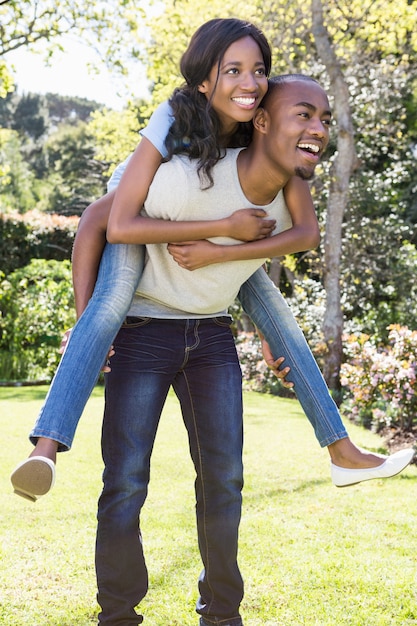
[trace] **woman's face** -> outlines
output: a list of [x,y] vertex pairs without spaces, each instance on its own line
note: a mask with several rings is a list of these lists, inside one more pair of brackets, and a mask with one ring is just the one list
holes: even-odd
[[268,87],[265,66],[260,48],[252,37],[248,36],[236,41],[228,47],[218,68],[218,63],[212,68],[208,77],[199,87],[199,91],[205,95],[218,115],[222,126],[223,133],[232,133],[236,126],[237,122],[247,122],[252,120],[255,111],[266,92]]

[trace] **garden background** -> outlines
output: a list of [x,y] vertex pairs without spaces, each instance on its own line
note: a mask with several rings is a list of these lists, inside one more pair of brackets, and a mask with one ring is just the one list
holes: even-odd
[[[273,46],[273,73],[302,72],[316,77],[329,93],[335,117],[330,146],[311,186],[322,231],[322,243],[316,251],[269,260],[269,274],[288,299],[320,365],[331,392],[346,416],[375,430],[406,438],[415,436],[417,322],[416,299],[417,147],[416,33],[417,1],[354,0],[348,4],[329,0],[278,2],[179,1],[138,4],[130,0],[106,2],[105,11],[98,1],[81,8],[72,0],[9,1],[0,5],[0,381],[49,381],[58,362],[57,349],[63,330],[74,323],[69,261],[78,218],[89,203],[104,193],[110,172],[136,147],[139,131],[155,107],[180,83],[179,59],[192,33],[202,21],[218,16],[237,16],[259,23]],[[115,74],[124,75],[133,61],[147,69],[150,98],[137,100],[134,85],[130,85],[132,96],[122,111],[110,110],[97,102],[55,94],[17,93],[10,53],[19,48],[42,51],[46,59],[64,46],[68,34],[98,51],[103,61]],[[279,385],[268,377],[251,324],[235,306],[236,335],[248,388],[282,394]]]
[[[268,270],[295,313],[346,421],[353,420],[348,429],[358,444],[383,452],[415,444],[417,428],[417,249],[417,80],[417,0],[286,1],[172,0],[139,3],[132,0],[80,3],[75,0],[2,0],[0,8],[0,410],[5,449],[1,456],[1,582],[0,625],[84,626],[96,620],[93,562],[95,504],[100,488],[101,461],[99,447],[102,389],[97,387],[83,417],[75,450],[59,459],[59,481],[53,493],[34,506],[12,495],[8,476],[15,463],[29,452],[26,438],[46,391],[46,386],[23,386],[49,382],[60,358],[57,351],[63,331],[74,323],[70,257],[79,218],[86,206],[105,192],[108,175],[137,145],[139,131],[154,109],[181,82],[177,66],[192,32],[209,18],[231,16],[249,19],[262,27],[273,48],[273,73],[302,72],[317,78],[329,94],[335,119],[328,151],[310,186],[322,230],[322,242],[316,251],[268,260]],[[415,466],[391,481],[378,481],[339,491],[330,485],[326,452],[319,449],[295,399],[272,377],[263,363],[255,331],[236,304],[232,309],[245,384],[245,515],[242,526],[241,559],[247,586],[244,611],[253,626],[402,625],[417,624]],[[192,506],[192,477],[176,402],[170,396],[155,454],[153,484],[147,508],[146,532],[152,566],[153,591],[145,605],[150,626],[195,624],[194,607],[198,567]],[[133,61],[146,67],[150,97],[138,99],[133,83],[124,110],[110,110],[99,102],[56,94],[18,93],[10,55],[18,48],[37,51],[46,59],[64,46],[68,35],[97,51],[102,60],[120,79]]]

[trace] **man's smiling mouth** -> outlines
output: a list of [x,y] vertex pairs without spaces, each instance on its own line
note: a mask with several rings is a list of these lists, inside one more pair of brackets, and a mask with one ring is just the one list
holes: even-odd
[[320,148],[318,145],[305,142],[301,142],[297,144],[298,148],[305,151],[315,155],[318,155],[320,152]]

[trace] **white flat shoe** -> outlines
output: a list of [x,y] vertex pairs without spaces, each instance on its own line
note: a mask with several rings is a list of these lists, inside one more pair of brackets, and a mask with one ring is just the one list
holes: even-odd
[[407,448],[399,451],[391,455],[379,466],[371,468],[359,469],[352,469],[342,468],[331,463],[331,477],[335,486],[342,487],[353,485],[363,481],[381,478],[388,478],[396,475],[403,471],[412,460],[416,451],[412,448]]
[[43,456],[34,456],[28,458],[17,466],[11,475],[11,481],[16,494],[31,501],[35,502],[39,496],[45,495],[52,487],[55,481],[55,463],[50,459]]

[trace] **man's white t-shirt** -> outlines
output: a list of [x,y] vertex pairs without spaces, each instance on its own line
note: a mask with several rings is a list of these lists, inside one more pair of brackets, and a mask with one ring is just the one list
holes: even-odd
[[[166,244],[146,244],[147,253],[145,267],[129,315],[156,317],[187,317],[224,315],[228,308],[233,302],[242,284],[265,262],[265,258],[217,263],[192,271],[181,268],[168,252]],[[227,149],[225,156],[213,168],[213,187],[202,189],[197,170],[197,161],[183,155],[177,155],[160,166],[151,185],[145,205],[145,215],[154,218],[179,221],[221,219],[241,208],[262,208],[268,216],[276,220],[275,234],[292,227],[292,222],[281,190],[270,204],[259,207],[248,200],[243,193],[238,177],[237,160],[241,149]],[[220,244],[239,244],[238,239],[216,238],[210,241]]]

